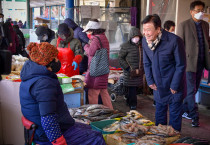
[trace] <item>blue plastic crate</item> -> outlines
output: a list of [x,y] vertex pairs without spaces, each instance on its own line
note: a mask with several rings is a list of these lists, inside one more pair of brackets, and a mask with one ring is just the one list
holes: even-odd
[[209,84],[208,86],[206,82],[202,81],[198,90],[199,94],[199,100],[202,105],[206,106],[210,106],[210,88]]
[[[64,94],[64,100],[66,103],[68,108],[76,108],[81,106],[81,101],[82,97],[84,99],[83,102],[84,100],[83,104],[85,104],[85,92],[81,93],[78,93]],[[82,96],[83,94],[83,97]]]

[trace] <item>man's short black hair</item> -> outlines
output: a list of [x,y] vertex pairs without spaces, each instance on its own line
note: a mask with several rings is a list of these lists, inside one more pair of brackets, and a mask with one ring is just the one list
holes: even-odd
[[0,15],[4,17],[4,14],[0,13]]
[[175,23],[173,21],[169,20],[165,22],[164,25],[164,29],[169,30],[173,25],[175,28]]
[[159,26],[161,29],[161,21],[160,17],[156,14],[152,14],[154,15],[147,15],[142,22],[142,24],[145,24],[151,22],[154,24],[155,29],[157,29]]
[[190,5],[190,10],[194,10],[195,6],[197,6],[202,5],[204,9],[205,7],[205,3],[201,1],[193,1]]

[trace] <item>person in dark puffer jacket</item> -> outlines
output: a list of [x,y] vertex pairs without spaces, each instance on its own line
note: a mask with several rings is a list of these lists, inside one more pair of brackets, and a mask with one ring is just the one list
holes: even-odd
[[[127,103],[130,107],[130,109],[136,109],[137,105],[137,88],[139,87],[143,87],[143,54],[141,44],[142,34],[141,34],[139,29],[134,27],[132,28],[131,28],[128,41],[122,44],[121,47],[119,54],[119,62],[122,68],[123,68],[124,74],[123,84],[128,88],[128,96],[126,97],[127,99]],[[141,67],[141,72],[139,76],[133,77],[131,75],[131,70],[140,69]]]
[[75,123],[69,112],[66,104],[64,101],[64,96],[57,77],[55,73],[59,71],[61,65],[58,59],[57,60],[58,51],[55,47],[47,42],[44,42],[39,44],[34,43],[30,43],[27,48],[29,52],[30,59],[25,63],[21,72],[21,79],[22,81],[20,87],[20,98],[21,110],[24,117],[38,126],[36,130],[33,142],[40,145],[71,145],[88,144],[91,142],[92,145],[105,145],[105,143],[101,133],[91,130],[91,127],[87,125],[79,123]]
[[[64,21],[64,23],[66,23],[67,24],[69,28],[73,29],[74,33],[74,38],[78,39],[78,41],[79,39],[82,45],[82,49],[86,43],[87,45],[89,41],[89,38],[88,38],[86,33],[81,31],[83,31],[83,29],[76,24],[72,19],[68,18],[67,17]],[[80,75],[81,75],[85,72],[87,71],[88,67],[88,57],[85,55],[84,55],[82,60],[80,64],[79,65]],[[84,53],[84,48],[83,51]]]

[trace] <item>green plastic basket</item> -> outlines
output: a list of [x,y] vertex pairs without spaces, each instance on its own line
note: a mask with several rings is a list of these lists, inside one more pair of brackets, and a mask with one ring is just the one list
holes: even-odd
[[102,129],[104,128],[109,125],[110,125],[118,120],[110,119],[112,120],[107,120],[92,122],[90,124],[92,129],[100,132],[103,134],[112,134],[116,132],[114,131],[109,131],[111,132],[105,131]]

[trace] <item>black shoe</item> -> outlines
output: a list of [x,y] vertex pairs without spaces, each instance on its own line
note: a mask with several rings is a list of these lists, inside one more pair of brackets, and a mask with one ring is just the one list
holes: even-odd
[[136,106],[130,106],[131,111],[132,110],[136,110]]
[[198,116],[197,118],[192,119],[192,125],[191,123],[192,127],[199,127],[200,125]]

